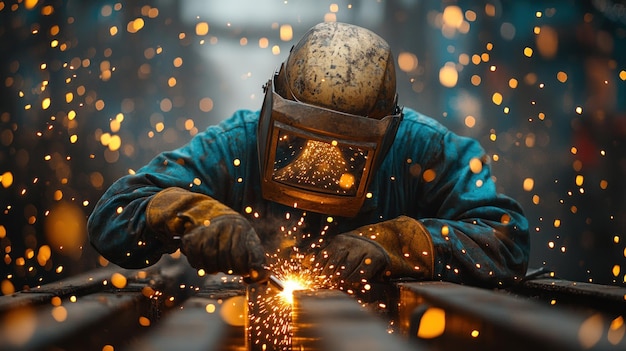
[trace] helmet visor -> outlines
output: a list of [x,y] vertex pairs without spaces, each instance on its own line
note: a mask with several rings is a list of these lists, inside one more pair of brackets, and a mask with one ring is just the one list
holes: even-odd
[[290,186],[318,192],[336,195],[355,196],[363,178],[364,171],[368,168],[369,155],[373,152],[371,146],[350,144],[351,143],[330,138],[325,140],[315,139],[311,136],[281,128],[277,125],[277,139],[273,165],[272,180]]
[[355,216],[365,199],[367,190],[373,173],[384,158],[402,118],[402,111],[396,108],[395,114],[378,119],[354,115],[315,106],[294,100],[284,98],[274,90],[274,83],[271,79],[266,86],[265,97],[258,127],[259,158],[262,177],[262,189],[264,198],[284,204],[312,211],[345,216]]

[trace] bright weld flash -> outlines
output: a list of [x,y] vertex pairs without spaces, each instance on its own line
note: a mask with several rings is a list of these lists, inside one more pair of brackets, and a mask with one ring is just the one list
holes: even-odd
[[311,288],[312,284],[303,277],[291,274],[282,278],[283,290],[277,294],[288,304],[293,304],[293,292],[297,290],[305,290]]

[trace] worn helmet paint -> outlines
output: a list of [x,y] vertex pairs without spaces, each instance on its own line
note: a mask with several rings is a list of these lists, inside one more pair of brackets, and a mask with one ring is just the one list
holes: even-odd
[[265,86],[265,96],[259,119],[257,139],[263,198],[309,211],[348,217],[357,215],[365,200],[370,182],[392,144],[403,115],[396,103],[396,87],[394,61],[388,44],[381,38],[367,29],[344,23],[321,23],[310,29],[292,50],[289,56]]
[[285,64],[284,71],[287,87],[277,87],[278,91],[290,91],[293,98],[302,102],[347,113],[379,119],[393,113],[396,105],[396,84],[394,60],[389,46],[385,40],[368,29],[345,23],[328,22],[318,24],[310,29],[292,50]]

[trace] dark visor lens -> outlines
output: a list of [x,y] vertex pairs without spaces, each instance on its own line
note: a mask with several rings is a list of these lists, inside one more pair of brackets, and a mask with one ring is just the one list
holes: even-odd
[[280,129],[275,156],[273,174],[273,180],[293,186],[331,194],[354,196],[359,186],[366,164],[370,150],[333,141],[312,140]]

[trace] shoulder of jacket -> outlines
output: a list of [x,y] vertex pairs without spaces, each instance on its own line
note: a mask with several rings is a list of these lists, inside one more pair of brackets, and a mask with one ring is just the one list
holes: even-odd
[[405,128],[407,132],[411,131],[413,132],[428,133],[441,134],[445,134],[449,132],[449,129],[439,122],[433,118],[425,115],[410,108],[405,107],[403,110],[404,115],[403,120],[400,125],[400,129]]
[[229,117],[215,124],[210,125],[205,129],[197,134],[192,138],[191,143],[210,143],[217,142],[232,143],[232,141],[237,139],[251,141],[257,140],[252,136],[255,136],[257,127],[259,114],[258,111],[244,110],[237,110]]
[[242,128],[250,128],[251,125],[256,126],[258,122],[259,115],[259,111],[255,111],[242,109],[234,112],[232,116],[220,122],[217,126],[224,131],[228,131],[233,129]]
[[217,123],[210,125],[202,132],[197,135],[202,138],[214,139],[224,137],[228,137],[233,134],[243,133],[247,134],[251,132],[256,132],[256,128],[258,121],[259,111],[243,110],[237,110],[229,117],[222,120]]

